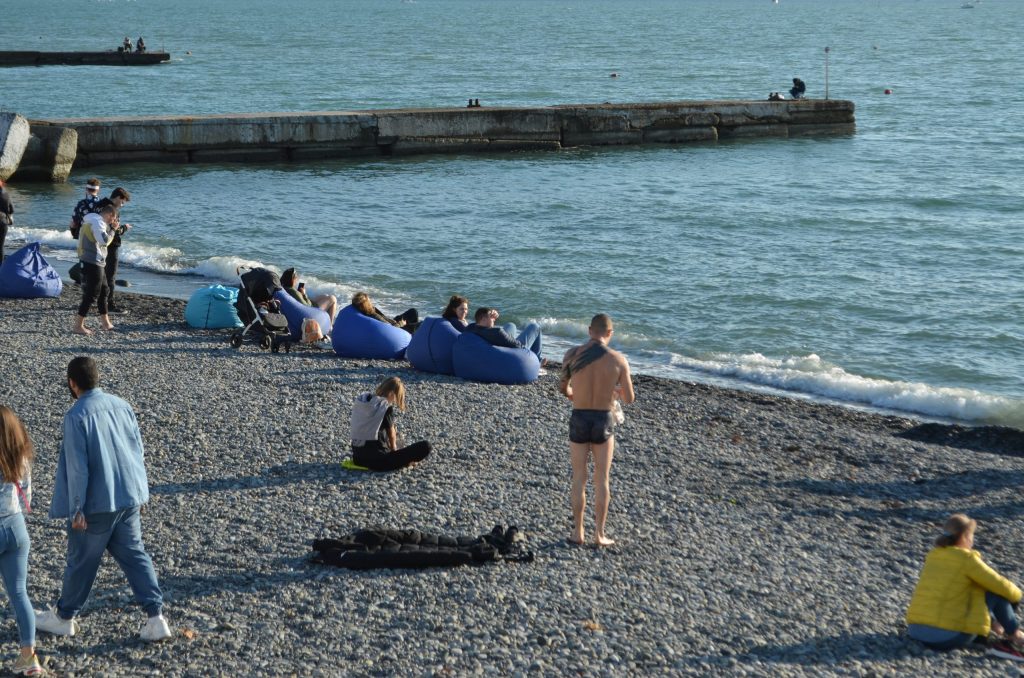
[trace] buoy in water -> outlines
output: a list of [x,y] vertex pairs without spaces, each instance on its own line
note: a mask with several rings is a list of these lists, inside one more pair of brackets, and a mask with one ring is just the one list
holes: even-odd
[[611,78],[616,78],[618,77],[618,73],[614,72],[613,71],[610,75]]
[[885,96],[886,95],[890,95],[892,94],[892,90],[888,88],[887,87],[884,91]]

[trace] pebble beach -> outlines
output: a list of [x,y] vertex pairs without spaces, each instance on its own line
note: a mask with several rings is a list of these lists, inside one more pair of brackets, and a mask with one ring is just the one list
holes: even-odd
[[[68,331],[80,293],[70,284],[59,299],[0,299],[0,399],[23,419],[37,445],[28,594],[39,610],[59,595],[66,543],[62,522],[47,519],[64,413],[72,405],[65,380],[66,364],[76,355],[92,355],[100,364],[102,387],[134,405],[142,428],[152,498],[143,515],[143,535],[162,585],[174,639],[149,646],[137,637],[144,618],[116,564],[106,559],[73,638],[37,634],[38,651],[56,675],[198,676],[731,675],[823,676],[1007,675],[1017,667],[974,650],[937,654],[906,638],[903,617],[924,557],[947,514],[960,510],[981,521],[976,544],[988,563],[1019,584],[1022,579],[1019,487],[1024,480],[1024,433],[1004,427],[965,428],[744,391],[638,376],[636,398],[617,434],[608,533],[618,544],[604,549],[566,545],[570,525],[567,426],[571,404],[558,392],[556,368],[527,387],[480,384],[415,371],[406,363],[342,360],[327,350],[303,347],[273,355],[250,342],[237,351],[228,344],[229,331],[191,330],[183,321],[184,301],[121,293],[128,315],[112,316],[117,330],[80,338]],[[464,535],[482,535],[498,524],[518,526],[536,560],[447,569],[350,571],[310,564],[311,541],[374,526]],[[408,409],[397,422],[405,443],[427,438],[436,450],[424,463],[397,473],[377,474],[345,470],[351,400],[393,374],[408,387]],[[18,633],[8,605],[2,608],[3,662],[14,660]],[[588,537],[592,530],[592,494],[588,493]]]

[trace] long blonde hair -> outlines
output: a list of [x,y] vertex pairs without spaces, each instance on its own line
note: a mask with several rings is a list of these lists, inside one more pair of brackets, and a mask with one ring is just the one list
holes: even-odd
[[376,395],[385,398],[391,395],[394,395],[394,404],[401,411],[405,412],[405,389],[404,384],[399,377],[389,377],[382,382],[375,391]]
[[4,482],[20,482],[34,459],[34,447],[26,429],[23,424],[10,408],[0,405],[0,469]]
[[955,545],[964,533],[973,533],[977,526],[977,522],[966,515],[957,513],[950,516],[943,527],[943,534],[935,540],[935,545],[941,547],[946,547]]
[[375,314],[374,307],[368,296],[365,292],[358,292],[353,295],[351,302],[352,306],[365,315],[373,316]]

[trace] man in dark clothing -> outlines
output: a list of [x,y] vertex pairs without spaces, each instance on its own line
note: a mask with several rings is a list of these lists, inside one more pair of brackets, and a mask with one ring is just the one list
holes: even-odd
[[799,99],[804,98],[804,94],[806,90],[805,83],[799,78],[793,78],[793,86],[790,91],[791,97],[794,99]]
[[13,225],[13,218],[14,208],[9,195],[5,187],[4,181],[0,179],[0,264],[2,264],[4,257],[4,245],[9,226]]
[[539,325],[530,322],[514,339],[512,335],[516,333],[516,325],[509,323],[502,327],[496,327],[495,323],[499,315],[497,309],[482,307],[477,309],[474,315],[475,322],[467,327],[466,331],[475,334],[494,346],[510,348],[527,348],[536,354],[539,360],[541,356],[541,333]]
[[[115,306],[114,299],[115,278],[118,268],[118,252],[122,243],[121,237],[133,226],[129,223],[120,223],[118,216],[114,224],[114,235],[107,247],[107,256],[105,264],[105,276],[107,283],[108,313],[127,313],[124,309]],[[118,186],[111,194],[109,198],[100,201],[95,208],[96,212],[105,203],[113,204],[118,211],[131,199],[128,191]]]

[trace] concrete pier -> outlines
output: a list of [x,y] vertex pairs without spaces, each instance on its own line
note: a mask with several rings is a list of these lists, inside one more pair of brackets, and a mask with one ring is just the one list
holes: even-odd
[[146,116],[119,118],[59,119],[33,123],[71,129],[78,133],[76,167],[137,161],[187,163],[237,161],[282,161],[388,155],[495,152],[588,146],[704,142],[735,138],[847,134],[855,130],[854,103],[842,100],[800,100],[796,101],[691,101],[656,103],[564,105],[532,108],[496,107],[295,113],[267,113],[199,116]]

